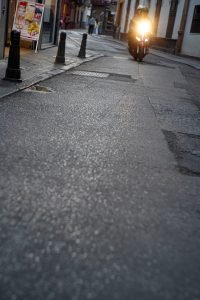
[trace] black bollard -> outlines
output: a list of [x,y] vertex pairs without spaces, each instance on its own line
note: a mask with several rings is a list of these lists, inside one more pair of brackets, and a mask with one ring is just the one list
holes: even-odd
[[60,38],[57,54],[55,61],[55,63],[65,64],[65,50],[66,36],[66,32],[63,32],[63,30],[60,34]]
[[11,33],[11,43],[9,51],[8,63],[6,71],[5,78],[3,79],[10,81],[15,81],[19,82],[23,81],[19,78],[21,78],[20,61],[20,32],[16,30],[12,30]]
[[86,56],[86,49],[87,35],[88,34],[84,33],[82,39],[80,50],[78,56],[78,57],[83,58],[87,57]]

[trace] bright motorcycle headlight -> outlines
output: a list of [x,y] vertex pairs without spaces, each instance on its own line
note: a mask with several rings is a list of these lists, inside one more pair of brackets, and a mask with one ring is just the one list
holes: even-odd
[[142,21],[144,22],[140,22],[138,25],[138,32],[141,34],[146,34],[150,33],[150,23],[146,21]]

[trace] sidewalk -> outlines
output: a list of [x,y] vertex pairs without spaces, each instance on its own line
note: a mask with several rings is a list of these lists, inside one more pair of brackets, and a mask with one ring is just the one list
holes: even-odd
[[77,57],[80,49],[80,46],[67,36],[66,43],[66,48],[65,65],[57,64],[54,63],[57,52],[57,46],[41,50],[37,53],[31,50],[21,54],[20,61],[21,72],[21,76],[22,82],[20,83],[12,82],[3,80],[5,73],[7,65],[7,59],[0,60],[0,99],[13,93],[22,90],[42,81],[51,77],[62,73],[72,68],[76,67],[85,62],[92,60],[103,55],[93,51],[86,50],[86,59],[81,59]]
[[193,58],[186,57],[180,56],[175,55],[168,53],[153,49],[150,49],[150,53],[157,56],[170,60],[176,62],[184,64],[192,67],[196,69],[200,70],[200,60]]

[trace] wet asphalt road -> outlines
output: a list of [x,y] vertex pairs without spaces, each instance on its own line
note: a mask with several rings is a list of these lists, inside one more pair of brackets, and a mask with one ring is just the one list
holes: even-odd
[[[123,45],[110,42],[98,37],[89,37],[87,46],[103,52],[105,56],[41,83],[44,87],[52,89],[54,92],[39,92],[29,89],[6,98],[0,102],[0,126],[1,130],[0,149],[1,178],[0,203],[0,300],[6,300],[115,300],[200,300],[200,258],[199,254],[200,244],[200,157],[200,128],[198,98],[199,71],[149,54],[142,65],[132,61]],[[80,39],[79,35],[74,35],[73,39]]]

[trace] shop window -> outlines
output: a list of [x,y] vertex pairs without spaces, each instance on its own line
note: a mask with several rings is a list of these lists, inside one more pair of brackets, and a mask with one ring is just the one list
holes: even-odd
[[46,0],[45,2],[45,6],[43,20],[42,39],[42,44],[54,43],[53,42],[55,25],[56,4],[56,0]]
[[192,23],[190,33],[200,33],[200,5],[196,5],[194,8],[194,11]]

